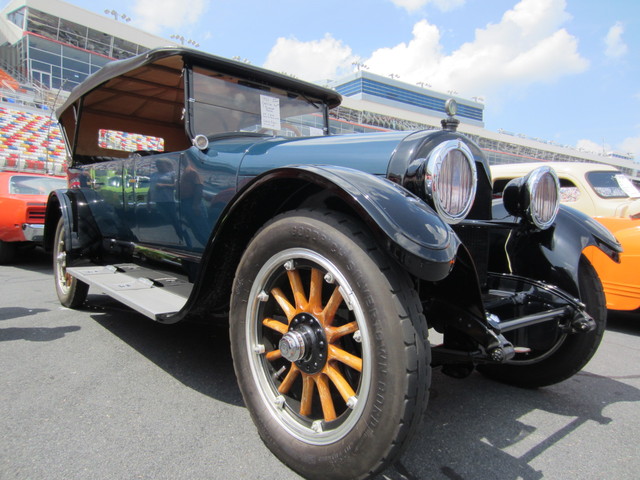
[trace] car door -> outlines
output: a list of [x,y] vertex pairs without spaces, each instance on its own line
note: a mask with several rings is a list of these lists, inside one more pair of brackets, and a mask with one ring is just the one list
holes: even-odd
[[138,155],[134,156],[133,176],[129,179],[128,200],[134,203],[134,230],[136,238],[141,244],[179,246],[185,245],[184,231],[180,219],[178,208],[178,196],[180,152],[174,152],[142,156]]

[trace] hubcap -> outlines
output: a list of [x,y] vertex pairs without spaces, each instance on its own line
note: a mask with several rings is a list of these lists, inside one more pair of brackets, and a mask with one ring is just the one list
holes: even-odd
[[295,362],[303,358],[306,351],[304,337],[299,331],[288,331],[281,339],[279,343],[279,348],[283,357],[291,362]]
[[279,348],[283,357],[288,360],[295,363],[304,373],[311,375],[322,371],[326,363],[328,350],[326,334],[322,324],[312,315],[305,312],[296,315],[290,323],[288,332],[283,335],[279,343]]

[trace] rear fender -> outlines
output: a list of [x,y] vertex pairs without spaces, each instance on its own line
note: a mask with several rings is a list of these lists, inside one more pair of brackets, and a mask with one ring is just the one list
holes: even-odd
[[44,246],[47,251],[52,251],[54,239],[57,224],[60,218],[64,219],[65,244],[71,247],[67,251],[80,253],[87,250],[100,242],[101,236],[98,228],[94,220],[93,215],[82,192],[78,189],[70,189],[66,190],[56,190],[51,193],[48,200],[45,217]]

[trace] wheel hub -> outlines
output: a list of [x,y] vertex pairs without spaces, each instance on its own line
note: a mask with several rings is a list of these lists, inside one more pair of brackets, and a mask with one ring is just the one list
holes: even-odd
[[314,374],[320,372],[326,363],[328,348],[326,336],[324,329],[320,323],[313,315],[306,313],[300,313],[294,317],[289,326],[289,331],[283,335],[279,342],[279,348],[281,353],[284,358],[294,363],[299,367],[301,371],[307,374]]

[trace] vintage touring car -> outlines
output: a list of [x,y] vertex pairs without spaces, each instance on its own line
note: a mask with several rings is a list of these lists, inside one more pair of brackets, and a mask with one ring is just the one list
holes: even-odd
[[[448,101],[442,130],[331,136],[329,110],[342,101],[337,92],[252,66],[181,48],[165,48],[109,64],[74,90],[57,114],[69,147],[69,189],[52,192],[47,205],[45,240],[54,253],[55,286],[62,305],[78,308],[86,299],[88,287],[109,295],[161,323],[189,320],[228,322],[234,366],[242,395],[265,444],[287,465],[307,478],[365,478],[384,469],[398,457],[419,425],[427,403],[432,367],[462,379],[476,368],[488,377],[520,386],[535,387],[562,381],[579,371],[596,351],[605,327],[606,313],[601,283],[582,251],[595,245],[615,261],[621,248],[612,235],[589,217],[559,205],[557,176],[545,167],[508,184],[501,200],[492,203],[492,187],[488,163],[477,145],[456,131],[455,104]],[[443,339],[432,346],[427,337],[430,328]]]

